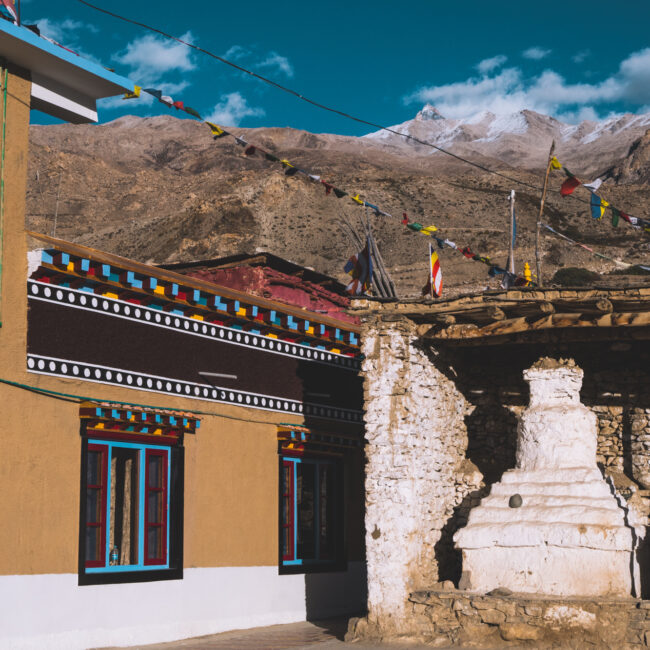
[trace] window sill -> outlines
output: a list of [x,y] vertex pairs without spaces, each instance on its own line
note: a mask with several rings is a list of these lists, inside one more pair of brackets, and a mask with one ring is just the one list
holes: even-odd
[[178,580],[183,578],[183,568],[174,568],[156,569],[155,568],[142,570],[104,571],[99,571],[83,572],[79,574],[78,585],[81,586],[93,585],[150,582],[168,580]]
[[282,575],[303,574],[322,573],[329,573],[345,571],[347,570],[347,561],[341,561],[319,562],[305,562],[301,564],[279,564],[279,574]]

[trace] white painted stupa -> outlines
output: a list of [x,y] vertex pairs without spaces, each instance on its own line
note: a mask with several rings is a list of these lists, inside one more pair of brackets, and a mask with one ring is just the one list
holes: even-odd
[[516,468],[505,472],[500,482],[493,485],[489,495],[470,513],[467,526],[457,532],[454,538],[456,547],[462,550],[463,573],[460,587],[474,591],[485,592],[503,586],[513,591],[563,596],[630,596],[632,592],[634,539],[633,530],[626,521],[626,513],[596,464],[597,424],[596,415],[580,402],[579,393],[584,372],[571,361],[558,361],[544,358],[523,373],[530,386],[530,403],[519,421]]

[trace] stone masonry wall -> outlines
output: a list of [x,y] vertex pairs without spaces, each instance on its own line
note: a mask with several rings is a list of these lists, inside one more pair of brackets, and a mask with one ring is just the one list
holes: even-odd
[[439,545],[445,527],[454,514],[454,509],[482,486],[482,476],[466,458],[467,434],[464,419],[469,411],[469,404],[450,379],[436,368],[436,352],[418,346],[413,327],[408,321],[392,322],[374,321],[366,324],[362,340],[365,359],[363,367],[366,409],[366,551],[368,571],[368,621],[388,634],[399,634],[403,626],[409,624],[406,614],[408,593],[435,583],[438,579]]
[[[403,628],[402,641],[421,642],[437,647],[525,648],[562,648],[580,650],[584,648],[618,648],[622,650],[639,650],[650,646],[650,602],[631,599],[606,599],[554,598],[532,595],[513,594],[506,589],[499,589],[487,595],[441,588],[411,593],[407,615],[410,627]],[[381,631],[365,620],[351,619],[347,639],[379,640],[385,638]]]

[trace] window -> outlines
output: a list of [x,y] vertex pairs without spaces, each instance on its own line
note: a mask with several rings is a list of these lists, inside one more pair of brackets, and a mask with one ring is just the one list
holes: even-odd
[[180,557],[182,538],[182,448],[152,444],[100,439],[90,436],[84,440],[83,462],[80,555],[80,583],[87,584],[182,577],[182,564]]
[[294,573],[312,569],[339,569],[344,561],[342,550],[342,474],[340,461],[328,458],[281,456],[280,473],[280,537],[281,571]]

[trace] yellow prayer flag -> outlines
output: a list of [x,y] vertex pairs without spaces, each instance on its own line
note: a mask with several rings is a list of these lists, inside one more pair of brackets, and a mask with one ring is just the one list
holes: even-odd
[[551,168],[555,169],[560,170],[562,167],[561,163],[558,161],[557,157],[553,156],[550,162]]
[[284,159],[280,161],[282,164],[288,167],[293,167],[293,166],[288,160]]
[[426,235],[430,236],[439,229],[434,225],[429,225],[431,226],[423,227],[420,231],[420,232]]
[[219,137],[225,134],[225,131],[220,127],[217,125],[208,121],[204,122],[208,125],[211,130],[212,134],[216,137]]
[[352,196],[351,199],[357,203],[361,205],[364,205],[364,202],[360,197],[358,193],[356,196]]
[[139,98],[140,96],[141,87],[137,85],[134,85],[134,89],[132,92],[128,92],[123,96],[123,100],[135,98]]

